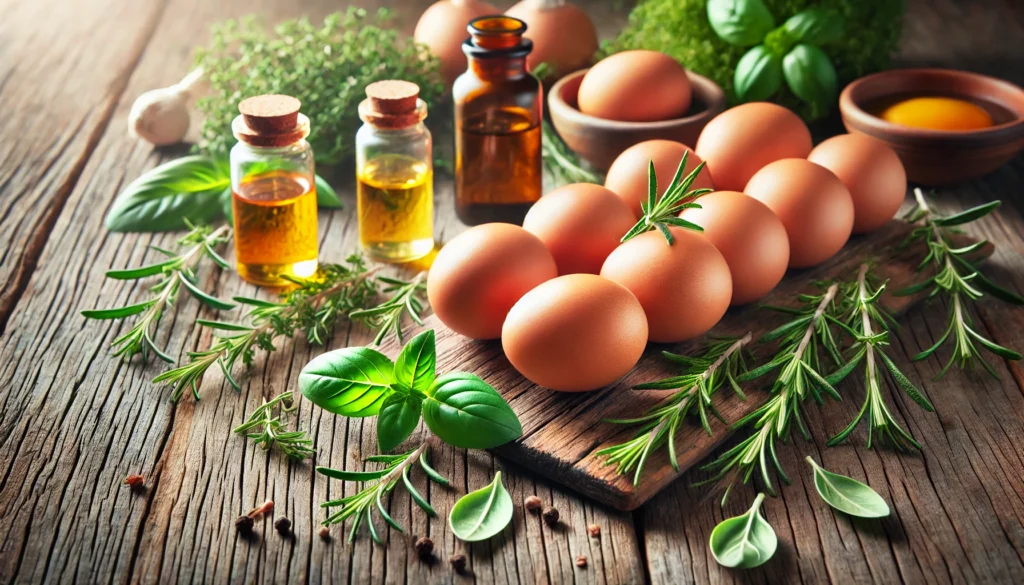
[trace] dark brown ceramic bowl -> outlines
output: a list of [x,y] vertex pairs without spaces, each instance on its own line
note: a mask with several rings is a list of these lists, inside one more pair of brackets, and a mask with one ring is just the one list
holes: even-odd
[[693,147],[704,126],[716,115],[724,110],[726,101],[724,92],[718,85],[706,77],[687,71],[693,92],[693,103],[687,116],[679,119],[653,122],[627,122],[608,120],[584,114],[579,111],[577,101],[578,90],[587,68],[562,77],[552,88],[548,99],[549,109],[553,125],[567,145],[583,159],[600,170],[607,170],[618,155],[631,146],[652,139],[674,140]]
[[[840,109],[845,126],[851,133],[859,132],[885,141],[896,151],[903,163],[910,181],[933,186],[950,184],[982,176],[995,170],[1011,159],[1024,148],[1024,90],[1014,84],[994,78],[969,72],[943,69],[897,69],[865,76],[849,84],[840,95]],[[957,98],[972,102],[986,109],[993,116],[993,127],[972,131],[947,131],[912,128],[888,122],[875,115],[885,107],[900,100],[922,96],[936,96]]]

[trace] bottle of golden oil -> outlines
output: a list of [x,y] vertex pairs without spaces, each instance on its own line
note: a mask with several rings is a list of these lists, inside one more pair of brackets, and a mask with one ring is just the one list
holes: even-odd
[[418,98],[419,88],[415,83],[396,80],[374,82],[366,88],[367,99],[359,105],[359,114],[364,123],[356,135],[357,178],[357,208],[360,242],[364,253],[376,260],[388,262],[405,262],[426,256],[433,248],[433,186],[431,134],[423,122],[427,115],[426,103]]
[[455,151],[456,211],[462,222],[472,225],[493,221],[521,224],[529,207],[540,198],[542,190],[541,140],[542,92],[541,83],[526,70],[526,58],[532,49],[532,42],[522,37],[527,27],[524,22],[508,16],[485,16],[471,21],[468,26],[470,37],[462,44],[470,67],[455,81],[452,91],[455,104]]
[[314,275],[318,266],[317,204],[315,188],[313,151],[305,139],[309,132],[309,119],[299,112],[300,101],[292,97],[281,95],[263,95],[243,100],[239,105],[240,115],[233,121],[232,130],[238,141],[230,153],[235,244],[238,273],[247,281],[263,286],[289,286],[288,277],[306,278]]

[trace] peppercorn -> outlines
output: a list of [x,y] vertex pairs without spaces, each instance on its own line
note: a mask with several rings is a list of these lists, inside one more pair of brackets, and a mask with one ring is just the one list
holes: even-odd
[[557,509],[553,507],[548,507],[542,512],[542,517],[546,524],[553,527],[558,523],[559,519],[559,513]]
[[253,518],[248,515],[241,515],[234,523],[237,531],[244,536],[252,535],[254,524]]
[[319,529],[319,537],[324,540],[330,540],[331,536],[329,528],[330,527],[324,526]]
[[417,552],[420,559],[425,561],[430,559],[433,553],[434,545],[433,541],[428,537],[421,537],[415,541],[414,547]]
[[467,558],[465,554],[455,554],[450,557],[449,562],[453,569],[456,573],[461,574],[465,571],[467,564]]
[[144,479],[142,475],[134,474],[127,476],[124,483],[129,486],[131,490],[138,492],[138,491],[142,491],[145,487],[144,483]]
[[283,536],[287,536],[290,534],[291,524],[289,520],[285,517],[282,517],[275,521],[274,526],[278,533]]
[[527,510],[532,512],[541,510],[543,505],[541,499],[535,495],[531,495],[525,499],[525,506]]
[[588,534],[592,537],[599,537],[601,534],[601,529],[599,525],[595,524],[591,524],[587,526]]
[[587,566],[587,557],[584,555],[579,555],[576,559],[575,563],[577,567],[584,568]]

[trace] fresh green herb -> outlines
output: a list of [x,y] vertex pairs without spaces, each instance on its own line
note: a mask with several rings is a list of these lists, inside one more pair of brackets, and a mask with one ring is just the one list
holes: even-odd
[[883,383],[880,363],[887,369],[897,384],[910,398],[927,411],[934,412],[934,407],[921,392],[883,351],[889,345],[888,328],[895,325],[895,321],[880,305],[880,299],[886,288],[885,284],[870,288],[868,281],[868,264],[863,264],[860,268],[857,280],[842,285],[840,295],[845,312],[839,322],[855,340],[852,346],[853,355],[841,369],[826,378],[831,385],[836,385],[851,373],[860,363],[864,363],[865,400],[858,414],[846,428],[828,441],[829,446],[839,444],[847,438],[861,421],[867,418],[868,432],[867,446],[871,449],[874,432],[887,437],[893,445],[903,449],[908,444],[920,449],[920,445],[894,418],[884,400],[881,387]]
[[514,507],[511,497],[501,482],[501,474],[499,470],[490,484],[478,490],[468,493],[456,502],[449,515],[449,524],[454,535],[461,540],[468,542],[476,542],[486,540],[500,533],[512,520]]
[[603,184],[601,177],[596,173],[582,167],[577,155],[571,151],[548,121],[543,121],[542,126],[542,160],[545,167],[561,184],[584,183]]
[[649,165],[648,199],[641,202],[642,215],[638,223],[623,236],[621,241],[625,242],[643,233],[656,229],[662,233],[670,246],[675,241],[668,227],[672,226],[699,231],[704,231],[701,227],[677,216],[682,211],[689,208],[701,208],[695,201],[700,196],[712,191],[712,189],[700,189],[690,190],[691,185],[706,165],[703,161],[684,178],[683,174],[690,151],[685,152],[673,178],[662,196],[658,200],[658,184],[653,160]]
[[376,280],[383,284],[382,294],[391,295],[388,301],[370,309],[356,310],[349,314],[349,319],[355,322],[360,322],[378,331],[373,344],[379,345],[390,331],[402,342],[402,318],[406,313],[417,325],[424,325],[420,315],[424,308],[426,287],[425,278],[427,272],[421,272],[410,282],[380,276]]
[[218,365],[233,388],[241,389],[231,373],[239,358],[247,366],[252,364],[256,350],[271,352],[276,350],[275,341],[281,337],[291,338],[298,332],[304,332],[308,342],[323,346],[338,320],[345,318],[352,312],[370,306],[379,296],[379,286],[374,275],[376,268],[369,267],[360,255],[348,257],[346,264],[321,264],[317,275],[309,279],[291,279],[296,288],[283,293],[279,303],[244,297],[234,297],[236,301],[251,308],[244,323],[198,320],[201,325],[223,332],[215,335],[213,343],[207,351],[189,352],[189,363],[163,373],[155,378],[154,382],[165,382],[174,385],[173,399],[178,400],[185,390],[190,388],[197,399],[202,378],[210,367]]
[[772,557],[777,549],[777,537],[773,529],[760,514],[760,507],[765,497],[764,493],[759,493],[750,509],[743,515],[727,519],[717,525],[712,531],[709,544],[714,558],[720,565],[731,568],[748,569],[762,565]]
[[455,447],[481,449],[496,447],[519,437],[523,433],[518,418],[501,396],[490,386],[474,375],[465,373],[451,373],[435,378],[436,355],[434,330],[426,330],[415,337],[402,349],[396,364],[375,350],[363,347],[341,349],[323,354],[307,364],[299,375],[299,388],[310,401],[330,412],[344,416],[359,417],[381,415],[378,421],[378,441],[382,451],[397,446],[413,432],[421,415],[428,428],[443,441]]
[[316,467],[317,472],[330,478],[346,481],[361,482],[368,484],[355,494],[344,498],[324,502],[320,507],[329,508],[341,506],[340,510],[328,516],[323,525],[330,525],[344,522],[348,518],[354,518],[349,535],[349,542],[353,542],[361,525],[365,522],[372,539],[379,544],[384,544],[374,525],[372,516],[374,508],[385,522],[399,532],[404,532],[404,528],[390,516],[384,504],[383,497],[391,493],[398,484],[402,483],[415,503],[430,516],[436,516],[436,512],[427,501],[414,487],[410,479],[410,468],[416,463],[431,480],[442,485],[448,485],[448,481],[430,466],[426,458],[427,443],[423,443],[413,451],[396,455],[381,455],[365,458],[366,462],[384,463],[385,467],[374,471],[345,471],[322,467]]
[[350,8],[345,12],[328,15],[320,27],[306,19],[288,20],[270,30],[251,17],[239,21],[230,20],[212,27],[212,44],[198,51],[196,63],[209,73],[210,95],[197,101],[197,108],[205,117],[199,148],[203,153],[225,155],[232,144],[231,122],[237,115],[239,98],[261,94],[280,93],[294,96],[302,101],[302,110],[311,120],[310,141],[318,163],[335,164],[351,153],[353,136],[360,123],[356,107],[365,98],[364,88],[372,82],[387,79],[404,79],[420,86],[420,97],[432,105],[438,104],[443,91],[438,61],[424,46],[416,45],[389,27],[391,16],[387,9],[370,16],[364,9]]
[[231,184],[227,160],[195,155],[173,160],[148,171],[127,186],[116,199],[105,220],[105,225],[108,230],[119,232],[149,232],[179,230],[188,227],[190,222],[194,224],[206,224],[220,219],[224,213],[220,202],[224,199],[230,200]]
[[140,314],[131,330],[113,341],[114,355],[129,359],[136,354],[141,354],[144,362],[148,360],[150,350],[166,362],[173,363],[173,359],[155,345],[153,339],[165,310],[173,306],[182,284],[190,294],[214,309],[231,309],[234,305],[220,300],[202,291],[196,284],[196,269],[202,258],[209,258],[224,269],[231,267],[214,249],[230,239],[231,230],[226,225],[216,229],[205,226],[197,226],[176,242],[183,249],[177,254],[154,246],[153,248],[169,258],[154,264],[132,269],[107,271],[106,277],[121,280],[134,280],[159,275],[161,279],[149,289],[153,296],[144,302],[118,308],[81,311],[84,317],[92,319],[119,319]]
[[949,322],[945,331],[935,344],[912,358],[915,362],[929,357],[952,336],[954,347],[952,356],[936,377],[941,378],[955,362],[962,369],[968,367],[977,360],[992,376],[999,377],[994,369],[982,356],[978,345],[1004,359],[1018,361],[1022,359],[1021,354],[987,339],[975,329],[966,305],[980,299],[987,294],[1015,305],[1024,305],[1024,298],[997,285],[982,274],[971,258],[972,254],[987,244],[985,240],[963,247],[956,248],[948,237],[959,226],[976,220],[989,214],[1001,204],[999,200],[969,209],[951,216],[938,216],[931,210],[920,189],[915,189],[916,206],[905,216],[909,223],[923,222],[911,232],[907,242],[924,241],[928,248],[928,253],[918,267],[919,272],[931,266],[936,273],[924,281],[895,293],[899,295],[909,295],[928,289],[929,297],[944,296],[949,302]]
[[878,494],[867,485],[848,477],[827,471],[816,463],[809,455],[806,460],[814,470],[814,479],[817,492],[831,507],[853,516],[868,518],[876,518],[888,516],[890,512],[888,505]]
[[[839,401],[839,394],[819,372],[821,368],[819,353],[822,348],[838,364],[842,359],[826,315],[836,296],[839,285],[833,284],[822,295],[800,295],[799,299],[805,305],[799,309],[768,307],[795,317],[790,321],[761,337],[762,342],[780,340],[780,346],[774,358],[766,364],[751,370],[739,377],[738,381],[752,380],[777,370],[778,374],[771,389],[771,398],[762,406],[733,424],[731,428],[738,429],[753,423],[755,433],[702,468],[718,471],[713,477],[701,483],[711,483],[723,478],[729,473],[747,483],[757,467],[768,493],[775,495],[768,468],[768,460],[785,483],[790,483],[776,455],[775,442],[789,438],[794,419],[802,436],[809,441],[810,437],[800,413],[803,401],[810,395],[820,403],[824,392]],[[722,499],[723,507],[732,488],[731,482]]]
[[633,484],[638,484],[646,462],[650,454],[666,444],[673,469],[679,471],[675,447],[675,434],[689,412],[696,410],[705,431],[711,435],[708,411],[724,423],[724,419],[713,405],[712,394],[728,384],[741,398],[745,397],[736,379],[746,368],[746,357],[743,349],[752,339],[748,332],[743,338],[717,339],[709,342],[699,357],[693,358],[662,351],[664,357],[680,366],[681,371],[679,375],[648,383],[637,385],[634,389],[652,389],[656,390],[679,389],[666,402],[638,418],[608,420],[617,424],[639,424],[643,425],[633,440],[599,450],[596,455],[608,457],[605,464],[615,464],[617,473],[623,474],[635,469]]
[[[763,76],[775,77],[773,93],[747,94],[748,100],[771,99],[809,119],[827,114],[836,104],[816,108],[793,93],[787,83],[782,83],[781,58],[800,42],[821,49],[834,67],[837,88],[866,74],[890,68],[890,57],[898,47],[906,2],[887,0],[646,0],[637,4],[630,14],[628,26],[613,40],[602,47],[603,55],[638,49],[658,50],[674,57],[690,71],[709,77],[725,89],[730,102],[736,102],[741,78],[749,88],[766,83]],[[758,73],[767,66],[753,66],[756,56],[746,56],[759,43],[764,54],[778,54],[768,73]],[[799,65],[807,69],[807,80],[819,78],[818,61],[803,60]],[[838,17],[820,20],[807,18],[819,10]],[[751,61],[744,66],[754,72],[739,76],[739,62],[745,58]],[[833,35],[837,23],[847,34]]]
[[316,454],[313,442],[303,431],[287,431],[285,423],[280,420],[281,416],[296,410],[298,406],[292,406],[293,398],[293,392],[284,392],[268,402],[264,399],[261,404],[246,420],[243,424],[233,429],[234,433],[246,435],[264,450],[268,451],[276,446],[289,458],[299,460],[305,459]]

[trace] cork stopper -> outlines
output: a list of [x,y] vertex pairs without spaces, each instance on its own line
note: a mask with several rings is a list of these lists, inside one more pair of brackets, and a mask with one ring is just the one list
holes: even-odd
[[240,116],[236,117],[232,124],[232,129],[236,138],[251,145],[273,147],[286,146],[304,138],[309,134],[309,119],[299,112],[301,101],[288,95],[269,94],[247,98],[239,103]]
[[381,128],[399,129],[418,123],[426,117],[426,106],[423,100],[418,99],[419,87],[414,83],[401,80],[385,80],[369,84],[365,89],[367,97],[359,106],[360,117],[366,122]]

